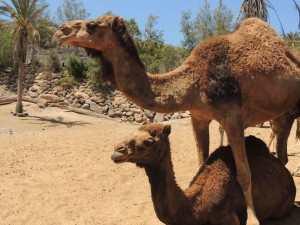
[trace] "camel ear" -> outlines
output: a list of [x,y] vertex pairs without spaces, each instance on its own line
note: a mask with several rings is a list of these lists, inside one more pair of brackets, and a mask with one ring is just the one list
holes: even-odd
[[163,135],[168,136],[170,135],[171,131],[171,126],[169,125],[165,125],[163,128],[163,133],[162,131]]
[[123,18],[118,16],[114,18],[112,24],[112,28],[115,32],[116,31],[120,32],[120,28],[121,30],[125,29],[125,23]]

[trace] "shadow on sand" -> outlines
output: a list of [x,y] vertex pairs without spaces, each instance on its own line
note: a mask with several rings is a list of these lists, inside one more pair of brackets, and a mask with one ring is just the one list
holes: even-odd
[[[55,118],[51,117],[33,116],[28,116],[21,119],[24,120],[32,120],[32,119],[43,122],[47,122],[51,124],[49,127],[53,127],[61,125],[65,125],[66,127],[70,128],[74,126],[81,126],[91,124],[87,122],[77,121],[65,121],[65,119],[63,117],[59,116]],[[35,123],[38,124],[42,124],[40,123]]]
[[296,202],[295,205],[295,206],[291,213],[286,218],[279,220],[273,220],[264,223],[261,225],[300,225],[300,202]]

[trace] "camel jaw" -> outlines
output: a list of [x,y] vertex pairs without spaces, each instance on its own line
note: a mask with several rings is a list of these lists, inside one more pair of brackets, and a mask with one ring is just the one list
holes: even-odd
[[129,158],[129,155],[128,154],[117,151],[113,151],[115,152],[111,155],[111,158],[113,162],[118,164],[126,162],[128,162]]

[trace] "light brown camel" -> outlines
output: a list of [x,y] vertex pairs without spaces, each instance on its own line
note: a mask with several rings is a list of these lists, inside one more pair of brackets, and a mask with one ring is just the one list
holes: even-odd
[[[236,225],[245,224],[246,220],[246,212],[245,201],[240,187],[237,183],[235,165],[230,147],[221,147],[211,154],[205,164],[201,167],[188,188],[184,191],[177,185],[174,174],[172,165],[170,145],[168,136],[171,130],[170,125],[154,124],[143,126],[131,136],[116,147],[112,157],[113,161],[117,163],[129,162],[134,163],[138,166],[144,168],[149,179],[151,189],[152,199],[157,217],[164,223],[170,225]],[[280,218],[288,214],[293,206],[295,198],[296,191],[292,176],[280,161],[269,153],[268,149],[264,142],[252,136],[250,136],[245,139],[247,153],[251,170],[253,183],[253,194],[257,215],[260,221],[272,218]]]
[[247,225],[255,225],[259,224],[255,214],[251,186],[251,175],[245,150],[244,133],[245,128],[277,117],[295,107],[298,103],[300,95],[300,63],[295,56],[291,53],[282,40],[268,24],[256,18],[251,18],[243,21],[234,33],[208,40],[195,47],[191,54],[180,67],[168,73],[158,75],[148,74],[138,55],[137,50],[126,28],[125,21],[121,17],[106,16],[90,21],[79,20],[68,22],[61,26],[55,34],[56,39],[61,43],[85,48],[101,58],[104,77],[109,80],[132,101],[144,108],[159,112],[171,112],[187,110],[191,111],[194,131],[199,151],[203,153],[202,158],[208,158],[209,124],[211,120],[215,119],[224,127],[233,150],[238,176],[238,180],[242,187],[247,204],[248,218]]

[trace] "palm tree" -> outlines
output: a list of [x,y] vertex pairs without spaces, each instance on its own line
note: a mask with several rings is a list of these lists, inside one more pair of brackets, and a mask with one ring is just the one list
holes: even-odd
[[257,17],[262,19],[266,21],[268,20],[268,5],[269,1],[267,0],[244,0],[241,7],[241,11],[244,17],[248,18],[249,17]]
[[[268,20],[268,16],[269,14],[268,10],[270,9],[274,10],[276,15],[278,18],[279,20],[279,17],[276,10],[272,4],[272,1],[268,0],[243,0],[241,8],[241,12],[245,18],[252,17],[257,17],[262,19],[266,21]],[[295,5],[295,6],[300,18],[300,6],[297,0],[291,0]],[[299,21],[299,28],[300,26],[300,19]]]
[[3,0],[0,0],[0,16],[8,20],[4,21],[9,24],[13,28],[15,61],[18,65],[17,97],[16,114],[19,115],[23,113],[22,97],[23,93],[23,80],[25,76],[25,67],[27,56],[27,51],[29,47],[29,44],[34,44],[39,38],[39,34],[36,28],[38,22],[42,15],[44,11],[48,6],[40,2],[40,0],[10,0],[9,3]]

